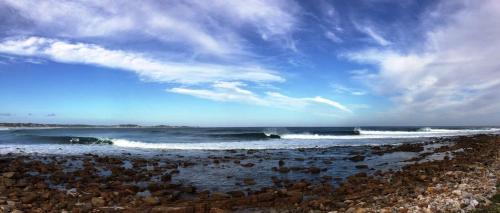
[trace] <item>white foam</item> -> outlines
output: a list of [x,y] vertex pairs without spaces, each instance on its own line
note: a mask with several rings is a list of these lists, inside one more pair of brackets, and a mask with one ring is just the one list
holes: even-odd
[[500,131],[500,128],[476,129],[440,129],[424,128],[419,131],[390,131],[368,130],[356,129],[361,133],[358,135],[330,135],[308,134],[287,134],[281,135],[281,139],[298,140],[344,140],[367,139],[395,139],[402,138],[400,139],[409,138],[432,137],[455,136],[466,135],[484,133],[491,133]]
[[5,127],[0,127],[0,131],[4,131],[11,130],[9,128]]
[[[359,140],[355,142],[345,140],[341,141],[321,140],[310,141],[298,140],[279,140],[281,139],[271,140],[248,141],[242,142],[226,142],[192,143],[147,143],[139,141],[133,141],[122,139],[113,139],[113,145],[120,147],[127,148],[153,149],[192,150],[219,150],[242,149],[287,149],[310,148],[322,148],[336,146],[352,146],[375,145],[380,145],[379,143],[372,141],[368,142]],[[382,144],[388,141],[380,141]]]

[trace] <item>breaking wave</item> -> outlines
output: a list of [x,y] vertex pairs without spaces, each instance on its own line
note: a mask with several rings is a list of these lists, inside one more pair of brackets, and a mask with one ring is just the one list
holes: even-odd
[[58,144],[106,144],[110,145],[114,143],[111,141],[112,140],[93,137],[83,137],[63,136],[33,136],[36,138],[41,141]]

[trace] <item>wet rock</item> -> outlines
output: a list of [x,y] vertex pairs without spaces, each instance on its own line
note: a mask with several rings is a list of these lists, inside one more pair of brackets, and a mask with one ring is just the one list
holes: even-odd
[[291,170],[287,167],[279,167],[278,170],[280,173],[287,173]]
[[172,177],[173,176],[169,174],[165,174],[161,176],[161,181],[166,182],[171,181]]
[[368,169],[368,166],[363,164],[359,165],[354,166],[358,169]]
[[105,206],[106,203],[105,202],[103,198],[101,197],[93,197],[91,200],[92,206],[96,207],[100,207]]
[[160,206],[156,206],[151,209],[151,213],[190,213],[194,212],[194,208],[192,207],[174,207]]
[[230,195],[226,194],[227,193],[218,192],[215,192],[211,193],[210,197],[213,199],[223,199],[230,198]]
[[302,202],[303,198],[303,193],[296,191],[291,191],[286,193],[287,197],[287,201],[292,204],[298,203]]
[[2,176],[6,178],[12,178],[15,174],[15,172],[5,172],[1,174],[3,175]]
[[303,189],[309,185],[307,182],[298,182],[294,184],[293,184],[291,188],[294,189]]
[[32,192],[26,192],[26,194],[25,192],[21,198],[21,202],[24,204],[30,204],[38,198],[38,195],[36,193]]
[[360,155],[356,155],[354,156],[353,156],[349,158],[348,159],[355,162],[364,161],[365,157],[365,156]]
[[160,203],[160,201],[158,197],[150,196],[143,198],[143,200],[146,204],[151,206],[156,205]]
[[243,183],[246,185],[255,185],[256,183],[256,181],[252,178],[245,178],[244,180],[243,178]]
[[241,166],[246,167],[252,167],[256,164],[251,163],[247,163],[245,164],[241,164]]
[[226,211],[222,209],[218,208],[211,208],[209,212],[210,213],[226,213]]
[[185,187],[181,187],[180,190],[183,192],[188,193],[192,193],[196,192],[196,187],[192,186],[183,186]]
[[257,195],[257,201],[260,202],[270,201],[274,199],[275,195],[273,192],[264,192],[266,193],[261,193]]
[[226,193],[230,195],[231,195],[231,196],[236,198],[240,197],[244,197],[245,195],[245,193],[241,191],[230,191]]
[[310,167],[308,170],[308,172],[313,174],[317,174],[321,172],[321,169],[320,169],[316,167]]

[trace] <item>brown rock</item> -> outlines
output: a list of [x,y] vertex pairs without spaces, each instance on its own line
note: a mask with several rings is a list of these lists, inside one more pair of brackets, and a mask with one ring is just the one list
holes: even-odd
[[184,186],[183,188],[182,186],[180,190],[183,192],[188,193],[192,193],[196,192],[196,187],[192,186]]
[[36,193],[32,192],[26,192],[21,198],[21,202],[24,204],[30,204],[38,198],[38,195]]
[[226,211],[222,209],[218,208],[211,208],[210,211],[210,213],[225,213]]
[[245,195],[245,193],[241,191],[230,191],[226,193],[230,195],[233,197],[244,197]]
[[246,167],[252,167],[256,164],[251,163],[247,163],[245,164],[241,164],[241,166]]
[[287,200],[288,202],[293,204],[302,202],[303,198],[303,194],[301,192],[295,191],[291,191],[286,193],[288,197]]
[[320,173],[321,171],[319,168],[315,167],[311,167],[308,169],[309,173],[316,174]]
[[287,167],[281,167],[277,170],[281,173],[287,173],[291,170]]
[[174,207],[160,206],[156,206],[151,209],[151,213],[190,213],[194,212],[194,208],[192,207]]
[[256,183],[256,181],[254,179],[250,178],[245,178],[244,180],[243,178],[243,183],[246,185],[255,185]]
[[230,195],[226,194],[227,193],[218,192],[215,192],[211,193],[211,198],[216,199],[221,199],[230,198]]
[[105,202],[103,198],[101,197],[93,197],[91,200],[92,205],[95,207],[100,207],[105,206]]
[[275,195],[273,192],[264,192],[266,193],[261,193],[257,195],[257,200],[260,202],[270,201],[274,199]]
[[359,165],[354,166],[358,169],[366,169],[369,167],[366,165],[362,164],[360,165]]
[[159,202],[160,202],[158,198],[153,196],[149,196],[144,198],[143,197],[143,201],[148,205],[152,205],[151,206],[159,204]]
[[12,178],[15,174],[15,172],[4,172],[2,175],[3,177],[8,178]]
[[361,155],[357,155],[353,156],[349,158],[348,159],[355,162],[364,161],[365,157]]

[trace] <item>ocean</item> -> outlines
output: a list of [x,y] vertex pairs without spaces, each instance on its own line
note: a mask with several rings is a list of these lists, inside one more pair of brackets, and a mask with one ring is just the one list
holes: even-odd
[[142,154],[148,154],[160,151],[177,150],[213,150],[252,149],[287,150],[303,148],[317,148],[363,146],[406,143],[422,141],[429,138],[490,133],[500,133],[500,128],[490,127],[292,127],[270,128],[255,127],[247,128],[238,127],[228,128],[193,128],[189,127],[175,128],[171,127],[163,128],[154,128],[143,127],[139,128],[0,128],[0,153],[34,152],[44,154],[77,154],[88,153],[115,154],[126,152]]
[[[442,159],[446,156],[453,156],[451,152],[434,152],[433,150],[447,144],[443,137],[479,134],[500,134],[500,128],[488,127],[297,127],[275,128],[143,128],[43,128],[35,129],[3,128],[0,132],[0,153],[8,157],[9,153],[28,156],[33,159],[42,159],[50,161],[70,156],[70,169],[76,165],[83,165],[83,161],[73,157],[78,155],[83,156],[90,154],[102,156],[116,156],[123,160],[119,165],[128,169],[136,159],[146,159],[163,164],[170,162],[178,162],[178,172],[173,177],[173,182],[196,186],[199,190],[222,191],[241,190],[241,181],[248,177],[256,181],[255,185],[244,187],[254,190],[273,185],[273,181],[276,177],[293,181],[305,180],[312,183],[321,183],[323,177],[334,177],[339,180],[360,172],[372,173],[379,170],[384,171],[401,168],[406,165],[416,162]],[[423,150],[415,151],[406,150],[376,155],[376,145],[399,144],[404,143],[423,143]],[[321,169],[320,175],[312,175],[302,170],[285,173],[275,171],[281,160],[286,162],[286,166],[292,169],[316,167]],[[355,155],[364,155],[364,160],[359,162],[350,160]],[[102,175],[110,175],[111,171],[100,168]],[[242,166],[251,163],[250,167]],[[338,184],[337,180],[330,183]],[[183,166],[187,162],[189,166]]]

